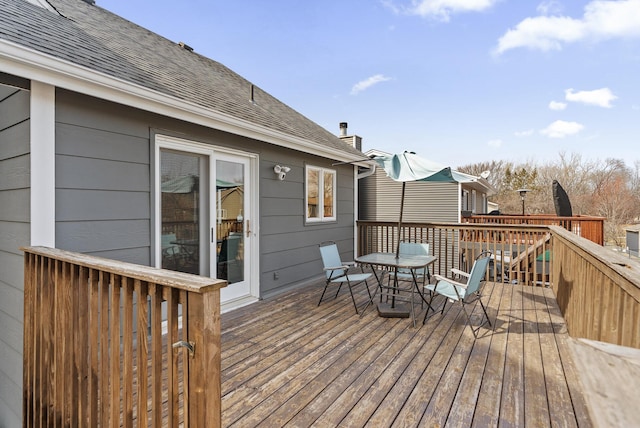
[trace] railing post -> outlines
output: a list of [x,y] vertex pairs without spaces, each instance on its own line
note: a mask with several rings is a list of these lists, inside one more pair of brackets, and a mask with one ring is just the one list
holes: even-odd
[[222,418],[221,413],[221,342],[220,291],[218,287],[199,293],[190,292],[187,297],[188,315],[186,330],[188,340],[195,343],[195,351],[193,356],[187,356],[189,373],[188,398],[188,412],[189,416],[188,427],[220,427]]

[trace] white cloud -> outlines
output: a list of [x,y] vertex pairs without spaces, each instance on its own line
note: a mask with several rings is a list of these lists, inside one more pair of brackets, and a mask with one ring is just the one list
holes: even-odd
[[577,102],[607,108],[612,108],[611,102],[619,97],[613,94],[609,88],[602,88],[597,90],[587,91],[580,91],[576,92],[572,89],[565,90],[565,97],[567,101]]
[[406,10],[410,14],[433,18],[445,22],[449,21],[452,14],[468,12],[480,12],[488,9],[501,0],[412,0],[412,6]]
[[351,94],[354,95],[367,89],[377,84],[382,82],[391,80],[392,79],[381,74],[377,74],[359,82],[354,85],[351,90]]
[[580,132],[584,129],[583,125],[576,122],[570,122],[558,120],[551,124],[546,128],[540,131],[540,133],[550,138],[564,138],[568,136],[576,134]]
[[529,130],[515,132],[514,135],[519,138],[532,136],[534,134],[534,130],[533,129],[529,129]]
[[501,147],[503,145],[503,141],[499,139],[494,139],[489,141],[488,141],[487,145],[490,147],[497,148]]
[[537,10],[540,14],[545,15],[559,15],[562,11],[563,8],[559,1],[553,0],[549,0],[543,2],[537,6]]
[[558,111],[566,109],[567,105],[566,103],[554,101],[551,101],[548,106],[550,108],[549,109]]
[[[499,55],[511,49],[523,47],[545,51],[562,49],[563,44],[572,43],[585,40],[599,41],[614,38],[625,38],[640,37],[640,0],[627,0],[613,1],[593,0],[585,6],[585,11],[583,17],[579,19],[562,16],[541,16],[526,18],[513,28],[508,30],[498,41],[498,45],[493,52]],[[548,12],[548,9],[541,9]]]

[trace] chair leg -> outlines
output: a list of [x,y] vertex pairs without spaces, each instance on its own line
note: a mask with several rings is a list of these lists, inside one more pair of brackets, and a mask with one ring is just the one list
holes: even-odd
[[[464,312],[467,317],[468,323],[470,327],[471,328],[475,338],[477,339],[477,333],[484,324],[486,322],[484,321],[481,322],[475,330],[471,322],[471,314],[468,313],[465,308],[466,304],[462,303]],[[479,296],[478,300],[484,314],[484,318],[489,325],[490,326],[492,326],[487,313],[485,307],[480,298]]]
[[341,290],[342,283],[340,283],[340,286],[339,284],[338,289],[336,293],[335,298],[337,298],[339,294],[340,288]]
[[429,299],[427,310],[426,308],[425,316],[423,320],[423,325],[425,324],[429,313],[429,309],[431,308],[434,312],[435,314],[435,310],[433,308],[432,304],[434,299],[435,293],[433,292],[431,292],[430,301]]
[[367,291],[370,301],[372,298],[372,296],[370,292],[367,280],[365,279],[363,282]]
[[351,296],[354,306],[356,313],[357,314],[358,314],[358,310],[354,295],[352,289],[350,282],[347,281],[348,286]]
[[[471,324],[471,319],[470,315],[467,311],[465,307],[466,305],[461,300],[462,307],[467,319],[467,323],[473,334],[475,339],[477,339],[477,335],[476,331],[473,327],[472,322]],[[479,331],[479,326],[478,329]]]
[[492,325],[489,318],[485,307],[483,303],[482,302],[481,298],[479,296],[479,302],[484,313],[486,320],[490,327],[492,327]]
[[318,304],[319,307],[321,303],[326,292],[328,285],[328,283],[326,283],[323,291],[319,301]]

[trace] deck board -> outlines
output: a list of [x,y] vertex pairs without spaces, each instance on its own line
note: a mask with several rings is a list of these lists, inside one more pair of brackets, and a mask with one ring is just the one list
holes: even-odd
[[[414,329],[410,319],[378,317],[374,306],[369,308],[362,317],[356,316],[348,291],[343,289],[337,299],[328,298],[318,307],[322,285],[318,283],[222,315],[222,412],[224,426],[377,426],[591,426],[585,402],[568,345],[569,336],[551,290],[498,283],[486,283],[484,299],[493,328],[485,324],[475,341],[458,306],[448,304],[443,314],[436,313],[422,326],[422,316]],[[365,302],[367,293],[362,288],[355,298],[360,304]],[[474,323],[480,319],[481,308],[477,306],[473,315]]]

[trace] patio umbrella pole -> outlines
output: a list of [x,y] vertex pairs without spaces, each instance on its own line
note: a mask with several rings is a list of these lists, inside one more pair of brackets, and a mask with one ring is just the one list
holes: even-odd
[[403,181],[402,184],[401,202],[400,207],[400,213],[398,225],[398,240],[396,252],[396,259],[399,258],[400,245],[402,229],[402,221],[404,205],[405,194],[405,190],[406,182]]

